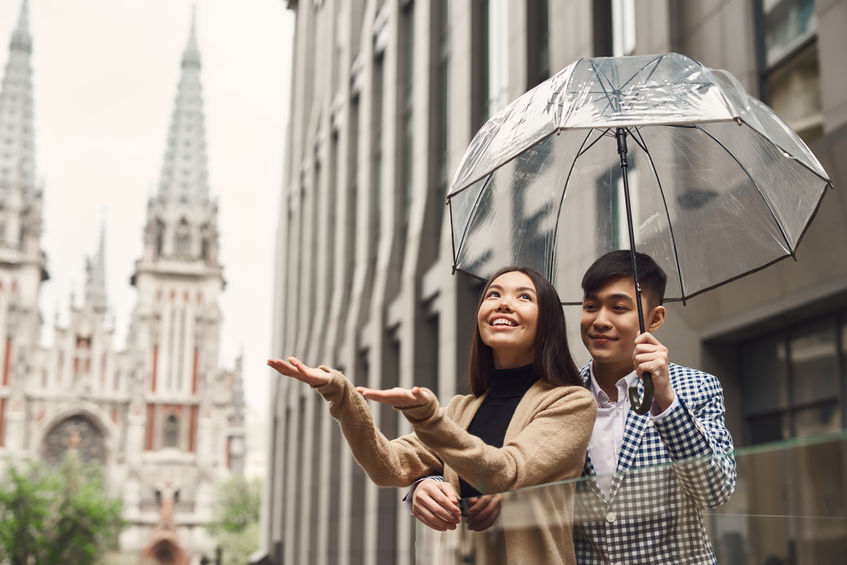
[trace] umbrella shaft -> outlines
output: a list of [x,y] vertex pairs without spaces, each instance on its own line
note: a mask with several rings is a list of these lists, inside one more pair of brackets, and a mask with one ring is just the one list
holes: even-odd
[[616,137],[622,175],[628,232],[630,245],[633,277],[635,286],[636,301],[639,323],[641,333],[645,332],[645,326],[641,298],[641,289],[639,284],[636,257],[636,250],[628,177],[627,146],[626,139],[627,133],[625,128],[616,128]]

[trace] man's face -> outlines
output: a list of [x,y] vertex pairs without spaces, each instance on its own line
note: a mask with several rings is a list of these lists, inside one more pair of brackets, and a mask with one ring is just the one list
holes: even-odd
[[[632,278],[620,278],[608,282],[595,293],[584,296],[582,310],[580,327],[582,340],[596,364],[602,365],[604,369],[611,370],[621,378],[634,369],[632,357],[634,348],[634,340],[640,332],[635,294],[634,282]],[[642,293],[642,302],[645,319],[649,319],[646,297]]]

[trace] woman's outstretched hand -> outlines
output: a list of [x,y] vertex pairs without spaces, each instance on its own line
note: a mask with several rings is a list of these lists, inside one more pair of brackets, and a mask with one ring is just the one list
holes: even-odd
[[293,357],[289,357],[287,362],[280,359],[269,359],[266,364],[284,375],[301,381],[313,387],[321,386],[329,382],[330,378],[330,370],[325,367],[315,368],[307,366],[297,359]]
[[355,390],[367,399],[372,400],[400,409],[421,406],[427,403],[428,399],[425,392],[419,387],[414,387],[410,389],[395,387],[391,389],[381,390],[358,386]]

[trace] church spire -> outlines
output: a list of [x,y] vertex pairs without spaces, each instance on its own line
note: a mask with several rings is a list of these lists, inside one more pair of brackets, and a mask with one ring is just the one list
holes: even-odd
[[[27,0],[23,0],[17,25],[13,32],[9,45],[9,56],[0,90],[0,128],[6,141],[4,151],[0,152],[0,186],[4,189],[17,189],[28,193],[35,188],[33,96],[31,63],[32,41],[29,30],[28,5]],[[0,198],[5,200],[11,196],[5,191]]]
[[165,259],[170,268],[181,269],[191,264],[201,263],[218,270],[217,203],[210,198],[202,85],[200,77],[201,59],[197,38],[196,9],[193,8],[187,44],[182,55],[180,76],[169,125],[163,162],[156,195],[148,204],[148,215],[145,230],[145,249],[142,265]]
[[28,0],[23,0],[21,6],[17,27],[13,33],[10,45],[10,49],[23,51],[28,54],[31,53],[31,38],[29,32],[28,7]]
[[86,264],[86,275],[85,302],[87,306],[91,306],[95,311],[102,313],[107,309],[107,301],[105,275],[106,271],[105,260],[105,217],[101,224],[100,236],[96,255],[87,259]]
[[188,42],[184,50],[181,65],[182,70],[172,113],[165,155],[159,183],[159,199],[173,204],[196,205],[206,202],[209,196],[206,145],[202,90],[200,78],[200,54],[196,39],[195,12],[193,12]]
[[36,184],[32,72],[31,66],[32,40],[29,28],[29,6],[27,0],[22,0],[19,18],[9,43],[9,56],[0,87],[0,129],[2,133],[3,149],[0,153],[0,247],[17,250],[21,255],[21,259],[40,266],[42,281],[47,279],[46,263],[43,253],[40,249],[40,238],[42,230],[42,195]]
[[196,37],[196,4],[192,8],[192,12],[191,23],[188,42],[183,53],[182,64],[182,68],[193,67],[200,68],[201,64],[200,54]]

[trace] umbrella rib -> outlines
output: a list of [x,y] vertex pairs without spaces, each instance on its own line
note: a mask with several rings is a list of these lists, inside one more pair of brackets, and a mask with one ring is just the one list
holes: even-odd
[[610,128],[608,128],[598,135],[596,139],[590,143],[587,147],[584,147],[585,142],[590,136],[592,131],[599,131],[591,127],[588,131],[586,138],[577,153],[575,160],[577,159],[590,149],[604,137],[610,130]]
[[611,81],[602,73],[599,70],[592,59],[589,59],[589,64],[590,64],[599,83],[602,89],[607,101],[607,107],[613,107],[613,102],[610,94],[603,82],[604,77],[608,83],[609,89],[611,89],[612,85]]
[[457,258],[456,247],[454,223],[453,214],[453,208],[451,200],[447,200],[446,204],[448,208],[449,217],[450,221],[452,254],[453,258],[452,274],[455,274],[457,269]]
[[[493,181],[493,171],[485,181],[484,185],[480,190],[469,212],[457,250],[454,243],[454,272],[457,268],[458,251],[464,247],[465,240],[471,225],[474,214],[478,207],[483,195],[488,187],[488,184]],[[451,215],[451,231],[452,229],[452,203],[450,207]]]
[[594,129],[589,129],[587,134],[581,145],[576,157],[572,161],[568,174],[564,184],[556,217],[554,232],[553,234],[551,258],[549,266],[548,280],[553,280],[553,271],[556,259],[556,253],[557,247],[556,243],[558,239],[558,232],[563,204],[570,178],[577,161],[581,155],[603,137],[601,133],[587,148],[585,145]]
[[[652,65],[653,67],[648,74],[647,81],[655,73],[660,63],[665,57],[665,55],[658,55],[647,62],[616,88],[612,85],[612,80],[599,69],[592,59],[588,59],[589,64],[594,72],[598,82],[607,101],[607,108],[612,107],[613,111],[617,113],[622,111],[620,107],[615,108],[611,93],[616,93],[618,94],[643,71]],[[618,103],[620,103],[619,95],[618,97]]]
[[791,244],[786,233],[781,223],[777,217],[770,202],[765,196],[758,184],[747,169],[729,149],[719,140],[709,132],[694,123],[694,127],[704,133],[722,148],[738,165],[745,174],[756,189],[760,197],[766,206],[772,218],[784,240],[791,256],[794,257],[794,248]]
[[644,141],[639,128],[635,127],[631,133],[633,138],[646,154],[654,174],[665,211],[665,216],[668,222],[668,226],[676,267],[677,276],[680,286],[680,291],[683,304],[685,304],[686,298],[686,293],[679,258],[678,247],[676,243],[673,225],[671,221],[666,197],[657,169],[650,153],[646,146],[646,142]]
[[655,71],[658,65],[664,57],[664,55],[658,55],[657,57],[646,63],[628,79],[620,86],[621,89],[627,86],[627,84],[634,80],[637,75],[651,65],[655,63],[655,67],[651,70],[646,80],[649,80],[652,75]]

